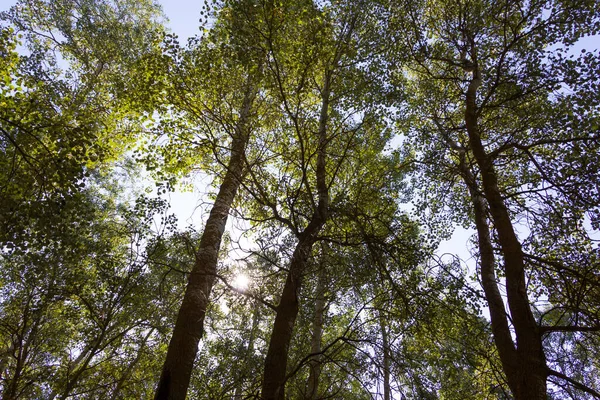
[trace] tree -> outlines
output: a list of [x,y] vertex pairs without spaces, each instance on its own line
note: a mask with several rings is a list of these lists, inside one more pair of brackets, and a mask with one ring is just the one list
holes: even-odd
[[[572,55],[574,46],[583,36],[597,34],[600,22],[597,1],[378,0],[366,2],[225,0],[204,5],[202,34],[182,45],[160,26],[160,10],[154,3],[123,0],[23,0],[0,17],[0,217],[0,370],[3,398],[176,398],[322,398],[515,399],[600,397],[598,339],[600,331],[597,232],[599,224],[598,148],[600,61],[597,51]],[[164,200],[143,195],[123,176],[137,169],[128,157],[134,149],[135,161],[142,161],[160,196],[200,173],[212,180],[210,208],[205,225],[177,232]],[[474,229],[473,252],[478,266],[467,267],[459,258],[436,257],[434,248],[458,225]],[[241,271],[253,279],[248,288],[236,287],[232,279]],[[481,315],[481,301],[487,302],[490,317]],[[241,227],[225,232],[232,219]],[[16,52],[21,39],[28,52]]]
[[[545,333],[562,330],[597,330],[597,320],[593,317],[582,324],[578,321],[565,328],[545,326],[543,319],[536,320],[537,311],[529,296],[535,300],[552,285],[561,285],[554,279],[550,279],[544,269],[550,267],[559,274],[573,276],[581,290],[588,287],[587,279],[578,280],[597,257],[589,246],[591,238],[584,225],[585,214],[594,219],[595,189],[587,189],[588,181],[576,185],[590,195],[584,202],[573,189],[573,177],[565,180],[552,172],[572,163],[574,150],[581,146],[590,146],[595,140],[593,131],[596,102],[583,94],[585,85],[595,78],[586,74],[585,83],[571,77],[591,71],[584,64],[597,65],[597,55],[584,55],[576,61],[564,59],[562,52],[582,36],[597,32],[598,21],[588,3],[561,3],[549,2],[455,3],[434,2],[402,6],[411,10],[408,21],[402,30],[411,53],[411,65],[419,106],[427,98],[431,103],[414,113],[425,121],[414,125],[419,150],[426,158],[436,154],[448,172],[441,176],[453,180],[455,175],[462,179],[462,188],[449,181],[460,198],[453,209],[462,216],[466,211],[477,228],[481,281],[487,298],[495,341],[511,391],[517,399],[546,398],[548,376],[560,377],[579,389],[597,396],[596,390],[555,371],[547,362],[542,338]],[[553,268],[547,250],[537,244],[551,232],[556,244],[574,254],[585,255],[576,278],[569,271],[572,260],[564,256]],[[503,261],[501,272],[506,284],[507,311],[496,278],[497,258]],[[549,295],[549,303],[566,310],[570,309],[571,300]],[[524,220],[531,229],[528,239],[519,236],[519,220]],[[590,311],[596,307],[592,300],[576,312],[591,317]],[[565,125],[547,122],[578,120],[576,131],[570,121]],[[561,93],[561,85],[568,85],[573,95]],[[564,215],[568,216],[571,226],[564,226]],[[583,180],[595,181],[596,177],[587,176]]]
[[[143,326],[147,320],[146,310],[138,307],[139,313],[131,313],[144,300],[141,241],[147,232],[138,218],[129,218],[130,226],[120,220],[124,199],[115,193],[117,186],[104,177],[133,141],[140,130],[123,94],[127,89],[124,71],[130,71],[141,56],[151,48],[156,34],[160,31],[159,10],[154,4],[134,2],[57,2],[30,1],[20,3],[2,15],[2,53],[10,62],[2,70],[3,78],[0,111],[1,149],[0,160],[2,164],[0,206],[2,253],[2,310],[3,398],[10,399],[27,397],[66,398],[78,389],[97,397],[119,379],[122,388],[125,379],[109,367],[109,360],[119,358],[124,362],[141,358],[131,352],[121,352],[120,346],[141,349],[150,337]],[[16,53],[17,33],[23,36],[29,52],[23,56]],[[92,377],[99,369],[105,367],[100,375],[108,378],[100,385]],[[116,44],[126,42],[131,45],[124,47]]]
[[[292,232],[295,242],[287,270],[286,279],[280,296],[266,359],[261,397],[267,399],[283,398],[288,356],[293,330],[300,306],[299,299],[303,279],[313,247],[330,216],[331,192],[337,192],[337,180],[342,172],[358,166],[358,160],[364,159],[359,147],[372,144],[376,154],[385,144],[385,131],[376,122],[377,103],[365,101],[366,86],[372,77],[356,66],[357,49],[367,44],[354,28],[358,25],[369,20],[360,18],[359,8],[345,3],[340,9],[322,10],[311,3],[296,5],[283,4],[283,15],[299,15],[303,22],[287,27],[286,34],[271,38],[267,44],[269,53],[265,68],[269,89],[284,113],[276,131],[262,141],[270,146],[261,147],[255,151],[268,161],[265,165],[255,163],[249,174],[251,180],[246,189],[257,206],[251,218],[255,221],[277,221]],[[354,79],[363,84],[354,90],[351,83]],[[293,55],[304,51],[300,60]]]
[[[151,49],[155,38],[161,30],[158,7],[150,2],[105,1],[68,2],[48,1],[22,1],[8,11],[1,13],[3,49],[9,62],[3,70],[3,83],[0,112],[1,155],[0,162],[2,166],[0,208],[2,224],[8,228],[2,232],[2,241],[18,247],[27,241],[29,235],[46,234],[51,239],[55,227],[60,225],[61,208],[84,187],[90,171],[110,165],[130,147],[141,129],[123,94],[128,89],[123,72],[131,70],[139,59]],[[25,55],[16,54],[17,35],[22,35],[29,53]],[[36,229],[29,229],[32,222],[38,225]],[[127,42],[128,46],[118,45]]]
[[[191,150],[209,146],[222,175],[222,180],[198,245],[194,265],[190,273],[187,287],[177,319],[156,393],[155,399],[185,399],[200,339],[204,331],[204,321],[216,275],[219,252],[229,212],[246,170],[246,148],[251,137],[255,134],[256,110],[255,99],[258,93],[262,72],[262,54],[253,37],[248,34],[258,23],[269,17],[251,2],[225,2],[219,11],[215,24],[207,36],[198,40],[189,50],[180,55],[176,46],[172,51],[175,73],[170,75],[172,85],[168,92],[174,112],[187,119],[188,126],[176,131],[176,135],[162,152],[167,165],[173,160],[178,175],[197,165],[184,157],[190,155],[180,148],[185,141],[191,141]],[[198,92],[198,88],[208,84],[209,89]],[[195,155],[196,163],[202,159]],[[171,120],[166,118],[167,127]]]
[[2,292],[0,332],[4,362],[2,366],[3,387],[2,396],[6,399],[41,397],[48,398],[66,398],[75,393],[85,393],[92,397],[103,397],[119,386],[123,387],[132,376],[121,375],[120,363],[129,364],[131,369],[151,356],[142,351],[157,327],[153,315],[157,312],[149,297],[157,290],[145,269],[149,254],[144,251],[144,242],[150,233],[149,226],[156,211],[164,210],[164,202],[138,202],[136,209],[129,211],[115,200],[115,185],[89,187],[66,205],[62,215],[64,226],[50,243],[44,239],[29,242],[26,250],[19,248],[2,251]]

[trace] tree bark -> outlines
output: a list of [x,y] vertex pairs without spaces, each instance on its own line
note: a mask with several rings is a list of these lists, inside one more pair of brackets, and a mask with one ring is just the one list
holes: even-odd
[[204,320],[212,288],[216,277],[218,257],[222,238],[231,206],[239,188],[244,168],[245,152],[249,137],[247,126],[256,88],[250,83],[245,95],[233,136],[231,154],[226,173],[205,226],[196,256],[195,264],[188,279],[188,283],[170,342],[155,396],[155,400],[185,400],[200,339],[204,331]]
[[518,367],[518,360],[516,350],[512,339],[508,322],[508,317],[498,285],[495,269],[496,262],[491,239],[491,235],[486,214],[486,202],[479,190],[475,177],[465,162],[464,148],[460,153],[460,170],[463,180],[468,188],[474,212],[476,229],[478,236],[478,246],[480,254],[479,258],[481,279],[490,314],[492,333],[502,364],[509,366],[513,369]]
[[[473,57],[475,64],[473,75],[466,94],[465,122],[470,145],[477,164],[481,172],[483,192],[488,204],[504,260],[508,304],[516,338],[516,360],[506,356],[501,360],[512,392],[516,400],[529,400],[546,399],[546,386],[547,370],[540,332],[530,306],[525,283],[525,262],[520,242],[514,230],[507,207],[499,189],[497,176],[493,164],[493,160],[486,152],[481,137],[478,124],[478,110],[476,102],[477,91],[481,83],[476,57]],[[494,331],[495,340],[506,343],[506,337],[497,337]],[[491,304],[496,304],[497,300],[493,293]],[[508,351],[508,346],[501,346]]]

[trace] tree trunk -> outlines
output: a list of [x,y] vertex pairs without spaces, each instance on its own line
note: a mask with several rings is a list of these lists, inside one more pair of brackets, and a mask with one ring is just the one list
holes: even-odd
[[241,178],[244,168],[245,151],[249,137],[247,130],[247,124],[255,93],[254,86],[250,84],[244,98],[239,118],[233,136],[231,154],[226,173],[205,226],[196,256],[196,261],[188,279],[188,283],[170,342],[155,396],[155,400],[185,400],[200,339],[204,331],[204,320],[209,301],[210,294],[216,277],[218,257],[222,238],[231,206],[241,182]]
[[277,312],[265,361],[264,376],[262,391],[262,400],[283,400],[286,374],[288,353],[294,327],[299,308],[298,294],[300,290],[302,274],[304,270],[314,242],[314,238],[308,238],[303,241],[299,242],[293,254],[280,302],[277,308]]
[[501,294],[499,290],[495,270],[496,264],[486,212],[486,203],[479,190],[475,177],[466,164],[464,150],[462,150],[460,156],[461,160],[459,168],[464,181],[469,191],[474,212],[476,229],[478,236],[478,246],[480,254],[480,272],[482,283],[490,314],[492,332],[502,365],[507,365],[511,369],[518,368],[518,361],[516,350],[511,335],[508,321],[508,317]]
[[[547,370],[540,332],[530,307],[525,282],[525,264],[522,249],[513,227],[508,210],[500,192],[492,158],[487,155],[479,131],[476,98],[478,88],[481,83],[476,58],[474,56],[475,66],[474,75],[467,89],[466,100],[465,121],[470,145],[481,172],[483,193],[490,208],[490,213],[495,227],[504,261],[508,304],[516,338],[516,363],[511,357],[501,360],[512,392],[516,400],[529,400],[546,399],[546,386]],[[497,339],[494,331],[495,340],[505,342],[506,338]]]
[[[318,398],[318,388],[320,379],[321,369],[321,344],[323,332],[323,318],[326,310],[325,293],[327,274],[322,261],[319,266],[317,286],[315,294],[315,299],[314,316],[312,326],[311,347],[310,352],[315,355],[309,362],[309,375],[307,383],[307,390],[306,399],[315,400]],[[321,256],[323,260],[324,255]]]
[[383,352],[383,388],[384,392],[383,394],[384,400],[391,400],[390,372],[390,353],[388,333],[387,325],[384,317],[381,311],[379,311],[379,318],[382,338]]
[[327,123],[329,106],[331,71],[325,73],[325,80],[322,92],[322,101],[319,122],[317,159],[316,178],[317,182],[318,202],[308,225],[304,231],[298,235],[298,241],[291,260],[286,280],[279,303],[266,357],[263,377],[262,400],[283,400],[286,375],[288,353],[294,327],[299,308],[299,302],[298,295],[302,284],[301,280],[314,243],[318,234],[328,218],[329,210],[329,195],[326,176]]
[[[4,386],[6,390],[3,393],[2,400],[13,400],[19,398],[22,375],[26,369],[30,345],[35,342],[38,330],[38,325],[40,322],[40,314],[41,310],[37,312],[33,311],[30,313],[31,307],[30,306],[33,299],[31,295],[28,299],[23,312],[23,318],[22,327],[17,335],[18,345],[13,347],[13,355],[16,350],[16,363],[13,375]],[[32,320],[32,325],[29,327],[30,320]]]

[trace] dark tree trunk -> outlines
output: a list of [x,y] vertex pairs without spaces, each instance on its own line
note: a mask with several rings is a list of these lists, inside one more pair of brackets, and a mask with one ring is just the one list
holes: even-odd
[[[476,98],[478,88],[481,83],[476,58],[472,57],[475,61],[474,75],[467,90],[466,99],[465,121],[470,145],[482,177],[483,195],[487,201],[494,226],[497,232],[504,263],[508,304],[516,338],[516,358],[512,357],[514,346],[511,339],[510,346],[505,334],[498,331],[505,330],[504,323],[497,322],[494,337],[500,352],[504,352],[501,361],[511,389],[516,400],[529,400],[546,399],[546,389],[547,367],[538,325],[534,318],[528,298],[525,282],[525,263],[521,245],[514,230],[507,207],[498,186],[498,182],[492,159],[485,151],[479,131]],[[487,300],[497,308],[498,300],[488,279],[487,284],[492,297]],[[489,276],[489,269],[485,272]],[[504,320],[508,319],[505,313]]]
[[315,239],[310,237],[298,243],[292,257],[287,277],[278,307],[265,362],[263,386],[262,391],[262,399],[269,400],[283,400],[286,374],[288,353],[294,327],[299,308],[298,293],[301,287],[301,279]]
[[185,400],[198,348],[198,344],[204,331],[204,320],[212,288],[216,277],[218,257],[222,238],[230,209],[240,184],[244,168],[245,151],[248,141],[247,122],[255,95],[254,88],[250,87],[245,95],[239,119],[233,136],[231,154],[226,173],[205,226],[196,256],[195,264],[189,276],[188,283],[170,342],[154,400]]
[[495,269],[496,263],[491,238],[487,215],[486,203],[479,190],[475,177],[466,165],[464,149],[461,153],[460,171],[464,181],[468,188],[474,212],[476,229],[478,236],[478,246],[480,254],[480,272],[482,283],[490,314],[492,332],[495,343],[498,350],[502,365],[507,365],[517,369],[519,361],[511,335],[508,321],[508,317],[498,285]]

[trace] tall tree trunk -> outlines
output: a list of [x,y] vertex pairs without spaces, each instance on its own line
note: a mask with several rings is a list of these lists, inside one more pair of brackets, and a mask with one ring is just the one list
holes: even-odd
[[283,400],[289,348],[295,323],[299,308],[298,294],[302,284],[301,279],[309,256],[310,256],[315,239],[313,234],[298,243],[293,254],[288,273],[277,310],[266,357],[263,377],[262,400]]
[[[502,365],[506,365],[511,370],[517,369],[519,362],[514,344],[512,339],[508,322],[508,317],[498,285],[495,269],[496,264],[486,212],[486,203],[479,190],[475,177],[465,164],[464,151],[461,155],[460,171],[463,179],[468,187],[474,212],[476,229],[478,236],[478,246],[480,254],[480,272],[482,283],[490,314],[492,332]],[[516,386],[518,382],[510,382],[510,387]],[[512,379],[513,375],[507,376],[508,379]]]
[[325,294],[327,274],[324,264],[324,254],[322,254],[321,261],[319,266],[317,287],[315,294],[315,298],[314,317],[312,323],[311,347],[310,352],[315,354],[309,362],[309,376],[307,382],[307,390],[306,399],[315,400],[318,398],[318,389],[321,371],[321,361],[322,357],[321,353],[321,344],[323,332],[323,320],[326,308]]
[[316,178],[317,182],[318,202],[310,221],[305,230],[298,235],[298,242],[292,256],[286,280],[279,303],[266,357],[263,377],[262,400],[283,400],[286,375],[288,353],[294,327],[299,308],[299,300],[298,295],[301,288],[303,274],[317,236],[327,219],[329,212],[329,195],[326,177],[327,124],[329,107],[331,71],[325,73],[325,80],[322,92],[322,102],[319,122]]
[[155,396],[155,400],[185,400],[200,339],[204,331],[204,320],[211,292],[216,276],[219,249],[231,206],[241,182],[244,166],[245,152],[249,137],[247,130],[248,121],[256,90],[250,79],[232,140],[231,154],[226,173],[205,226],[196,256],[196,261],[188,279],[188,283],[170,342]]
[[384,400],[391,400],[390,372],[390,353],[388,331],[387,325],[383,313],[379,310],[379,319],[382,338],[383,352],[383,380]]
[[488,204],[504,260],[508,304],[517,342],[516,350],[517,356],[516,362],[502,360],[503,367],[516,400],[531,400],[546,399],[546,389],[547,367],[538,325],[534,318],[528,298],[525,282],[525,262],[520,242],[514,230],[507,207],[498,186],[498,180],[493,164],[493,160],[486,152],[481,139],[478,123],[478,110],[476,102],[477,91],[481,83],[476,57],[473,57],[475,68],[466,95],[465,121],[470,145],[481,172],[483,192]]

